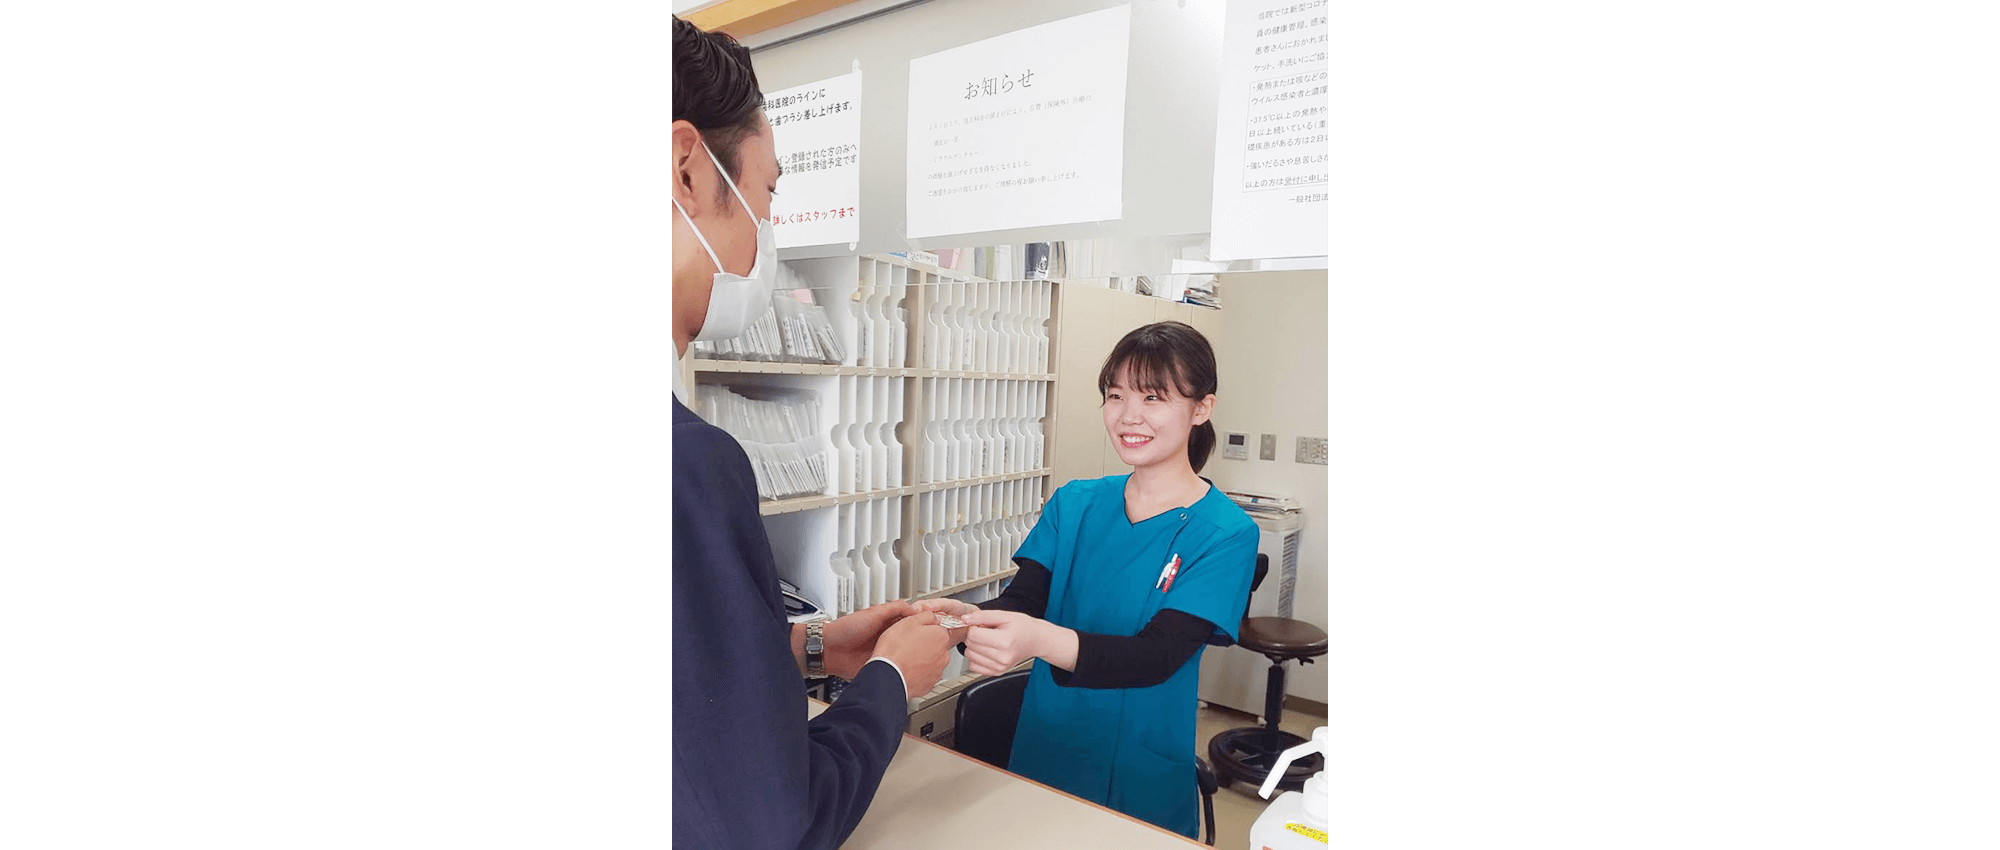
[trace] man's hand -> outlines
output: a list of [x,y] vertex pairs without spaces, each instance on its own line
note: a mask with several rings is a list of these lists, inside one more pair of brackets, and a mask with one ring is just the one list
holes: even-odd
[[874,653],[893,661],[904,675],[907,699],[914,699],[930,691],[940,680],[947,663],[949,649],[965,639],[968,629],[947,629],[937,624],[936,614],[928,612],[919,612],[895,622],[877,641]]
[[971,629],[965,640],[968,670],[983,676],[999,676],[1027,659],[1039,657],[1066,670],[1073,670],[1076,662],[1077,641],[1075,632],[1022,613],[1007,611],[976,611],[960,617]]
[[877,642],[886,630],[899,621],[918,612],[907,602],[898,600],[873,606],[830,621],[823,627],[824,663],[829,674],[852,681],[870,658],[877,654]]
[[960,617],[980,610],[977,606],[958,600],[946,598],[932,598],[912,603],[918,611],[926,611],[932,613]]

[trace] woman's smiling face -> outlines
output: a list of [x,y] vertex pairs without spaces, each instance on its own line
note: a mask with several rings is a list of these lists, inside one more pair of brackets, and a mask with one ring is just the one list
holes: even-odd
[[1208,421],[1213,404],[1213,395],[1199,401],[1182,397],[1170,387],[1146,389],[1133,386],[1138,383],[1127,370],[1106,388],[1102,408],[1105,427],[1122,462],[1136,468],[1149,466],[1185,455],[1192,428]]

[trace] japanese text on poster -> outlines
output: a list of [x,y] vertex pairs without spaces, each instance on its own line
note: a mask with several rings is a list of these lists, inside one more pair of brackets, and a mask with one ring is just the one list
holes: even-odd
[[765,109],[782,175],[771,207],[778,248],[850,243],[859,241],[861,71],[767,94]]
[[1219,260],[1317,256],[1326,255],[1327,193],[1329,166],[1328,81],[1328,9],[1325,0],[1230,0],[1226,13],[1218,119],[1210,259]]
[[1130,8],[1123,6],[1036,26],[911,61],[907,170],[907,236],[938,236],[1120,218]]

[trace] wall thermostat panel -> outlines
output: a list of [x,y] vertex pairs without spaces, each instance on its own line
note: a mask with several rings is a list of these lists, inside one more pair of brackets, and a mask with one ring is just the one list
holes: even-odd
[[1240,432],[1225,432],[1222,449],[1222,456],[1227,459],[1248,460],[1248,435]]

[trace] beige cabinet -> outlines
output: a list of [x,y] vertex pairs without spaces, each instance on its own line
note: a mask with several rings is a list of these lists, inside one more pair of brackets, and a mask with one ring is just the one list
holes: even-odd
[[1103,427],[1097,380],[1102,364],[1118,340],[1133,329],[1160,321],[1181,321],[1194,327],[1218,346],[1221,327],[1219,311],[1090,285],[1063,283],[1057,287],[1057,310],[1061,320],[1055,324],[1054,391],[1049,420],[1050,489],[1074,479],[1086,479],[1126,473],[1131,470],[1119,459]]

